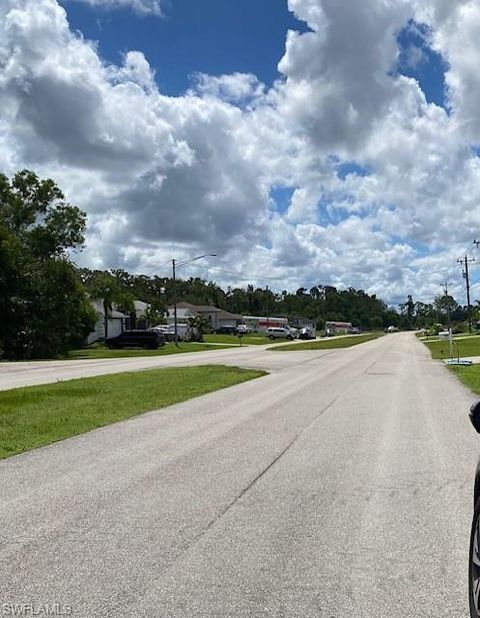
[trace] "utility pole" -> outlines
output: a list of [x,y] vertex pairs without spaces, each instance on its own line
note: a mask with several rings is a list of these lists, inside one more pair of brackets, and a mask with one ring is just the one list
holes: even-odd
[[451,313],[451,309],[450,305],[448,301],[448,288],[449,282],[445,280],[444,287],[444,296],[446,297],[447,305],[447,318],[448,322],[449,342],[449,348],[450,360],[453,356],[453,341],[452,336]]
[[267,330],[269,327],[269,313],[268,300],[268,296],[269,288],[267,284],[266,289],[266,302],[265,306],[266,314],[267,326]]
[[464,277],[466,281],[467,303],[467,313],[469,333],[471,334],[472,330],[471,308],[470,293],[469,265],[469,262],[474,262],[476,258],[471,258],[469,259],[466,253],[463,259],[458,259],[457,262],[464,265],[463,277]]
[[175,345],[178,346],[178,331],[177,308],[176,281],[176,269],[187,265],[203,258],[210,257],[216,257],[216,254],[204,254],[199,256],[181,261],[178,264],[175,259],[172,259],[172,286],[174,310],[174,333]]
[[177,311],[176,287],[176,260],[172,258],[172,275],[173,273],[172,282],[173,301],[174,309],[174,338],[175,346],[178,346],[178,334]]

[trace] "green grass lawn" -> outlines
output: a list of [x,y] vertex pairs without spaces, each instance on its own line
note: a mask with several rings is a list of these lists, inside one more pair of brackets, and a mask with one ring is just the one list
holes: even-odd
[[367,333],[369,334],[346,336],[348,337],[337,337],[327,338],[317,341],[309,341],[291,345],[282,345],[269,348],[271,350],[288,351],[311,350],[319,350],[343,348],[347,348],[373,340],[383,336],[383,333]]
[[[467,333],[463,333],[459,334],[454,334],[453,336],[453,340],[459,339],[474,338],[479,338],[480,340],[480,334],[476,333],[469,334]],[[433,335],[431,336],[419,336],[418,338],[424,343],[428,342],[443,341],[437,336]]]
[[469,366],[449,366],[449,368],[458,378],[462,382],[475,393],[480,394],[480,365],[473,365]]
[[4,458],[137,415],[143,412],[160,408],[262,376],[266,372],[223,366],[200,366],[183,368],[171,368],[116,374],[105,376],[66,381],[53,384],[0,391],[0,459]]
[[129,349],[109,350],[104,344],[95,344],[86,348],[71,350],[64,359],[92,359],[133,357],[154,356],[161,356],[173,354],[192,352],[199,352],[207,350],[216,350],[229,347],[228,346],[210,345],[207,343],[188,343],[180,342],[177,348],[173,342],[169,342],[157,350]]
[[[455,340],[453,356],[457,357],[457,350],[460,357],[480,356],[480,337],[473,337],[469,338]],[[429,348],[433,359],[442,359],[450,357],[449,341],[447,340],[426,341],[422,342]]]
[[[236,344],[240,345],[240,339],[237,335],[215,334],[209,334],[204,336],[205,343],[219,343]],[[241,339],[242,345],[264,345],[272,342],[267,337],[261,334],[249,333],[251,334],[244,335]]]

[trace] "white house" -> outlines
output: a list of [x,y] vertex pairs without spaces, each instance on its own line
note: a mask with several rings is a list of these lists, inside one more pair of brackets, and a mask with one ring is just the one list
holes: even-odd
[[[212,306],[199,306],[186,302],[182,301],[177,303],[177,322],[184,323],[188,323],[189,319],[194,318],[201,315],[207,318],[210,323],[212,330],[218,328],[217,323],[217,314],[221,312],[221,310]],[[167,323],[174,323],[174,307],[170,306],[168,309]]]
[[238,314],[233,314],[227,311],[221,310],[217,315],[217,319],[218,327],[236,327],[241,324],[243,324],[243,316]]
[[[190,303],[182,301],[177,303],[177,323],[188,323],[189,320],[198,316],[203,316],[207,318],[210,324],[211,329],[215,331],[223,326],[232,326],[234,327],[243,322],[242,316],[230,313],[213,306],[207,305],[194,305]],[[170,324],[174,323],[174,306],[169,306],[167,321]]]
[[[91,300],[92,305],[97,315],[97,319],[94,330],[87,336],[87,344],[90,344],[94,342],[105,338],[105,319],[102,299],[98,299],[96,300]],[[113,308],[109,315],[107,329],[108,327],[108,336],[110,337],[118,335],[128,328],[129,316]]]
[[137,320],[143,318],[145,318],[146,312],[150,305],[144,301],[136,300],[135,299],[134,304],[136,318]]

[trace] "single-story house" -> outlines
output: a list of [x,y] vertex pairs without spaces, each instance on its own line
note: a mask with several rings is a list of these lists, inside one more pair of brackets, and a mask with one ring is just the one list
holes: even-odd
[[[207,318],[210,323],[211,328],[214,330],[218,328],[218,321],[217,316],[221,311],[221,310],[213,306],[194,305],[184,301],[177,302],[177,323],[188,323],[189,320],[201,315]],[[169,305],[168,312],[167,323],[172,324],[174,323],[174,307]]]
[[134,303],[135,311],[135,315],[137,320],[145,317],[147,309],[149,308],[149,304],[143,301],[137,300],[135,300]]
[[134,312],[130,312],[130,319],[129,328],[145,328],[149,325],[146,319],[146,313],[150,305],[144,301],[136,300],[134,302]]
[[[233,314],[210,305],[194,305],[185,301],[177,302],[177,323],[188,323],[189,319],[192,319],[198,316],[203,316],[207,318],[213,331],[225,326],[237,326],[243,322],[243,317],[238,314]],[[174,324],[174,307],[169,305],[168,312],[167,323]]]
[[238,314],[234,314],[223,310],[221,310],[217,315],[218,328],[225,327],[236,327],[243,323],[243,316]]
[[[105,319],[102,299],[99,299],[90,301],[97,315],[97,320],[93,331],[87,336],[87,344],[90,344],[96,341],[105,339]],[[117,336],[127,329],[129,325],[130,317],[114,308],[109,312],[107,328],[108,330],[108,337]]]

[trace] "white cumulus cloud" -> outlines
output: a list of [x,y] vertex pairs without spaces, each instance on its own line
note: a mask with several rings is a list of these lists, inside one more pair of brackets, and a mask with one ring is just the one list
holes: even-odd
[[[66,11],[54,0],[6,0],[0,4],[0,166],[7,174],[25,166],[56,179],[71,199],[89,212],[88,248],[80,259],[86,264],[157,273],[170,258],[211,251],[219,256],[208,275],[226,284],[269,283],[280,290],[322,283],[361,287],[395,303],[411,293],[426,301],[439,291],[439,283],[456,268],[455,255],[474,239],[480,227],[480,165],[474,149],[480,139],[480,74],[476,71],[480,50],[476,35],[480,12],[476,0],[367,0],[347,3],[336,0],[289,0],[289,8],[310,27],[307,33],[288,32],[278,82],[268,87],[253,74],[195,75],[191,90],[178,97],[167,97],[157,88],[155,70],[141,49],[124,51],[120,65],[105,62],[95,44],[70,28]],[[427,101],[419,83],[397,73],[399,53],[398,33],[415,22],[423,24],[427,44],[444,58],[447,110]],[[144,13],[160,14],[161,3],[147,0],[87,0],[92,4],[130,7]],[[460,294],[464,286],[459,276],[454,290]],[[271,196],[284,195],[282,207]]]
[[163,0],[68,0],[71,2],[81,2],[85,4],[107,10],[122,9],[128,8],[141,15],[150,15],[163,16]]

